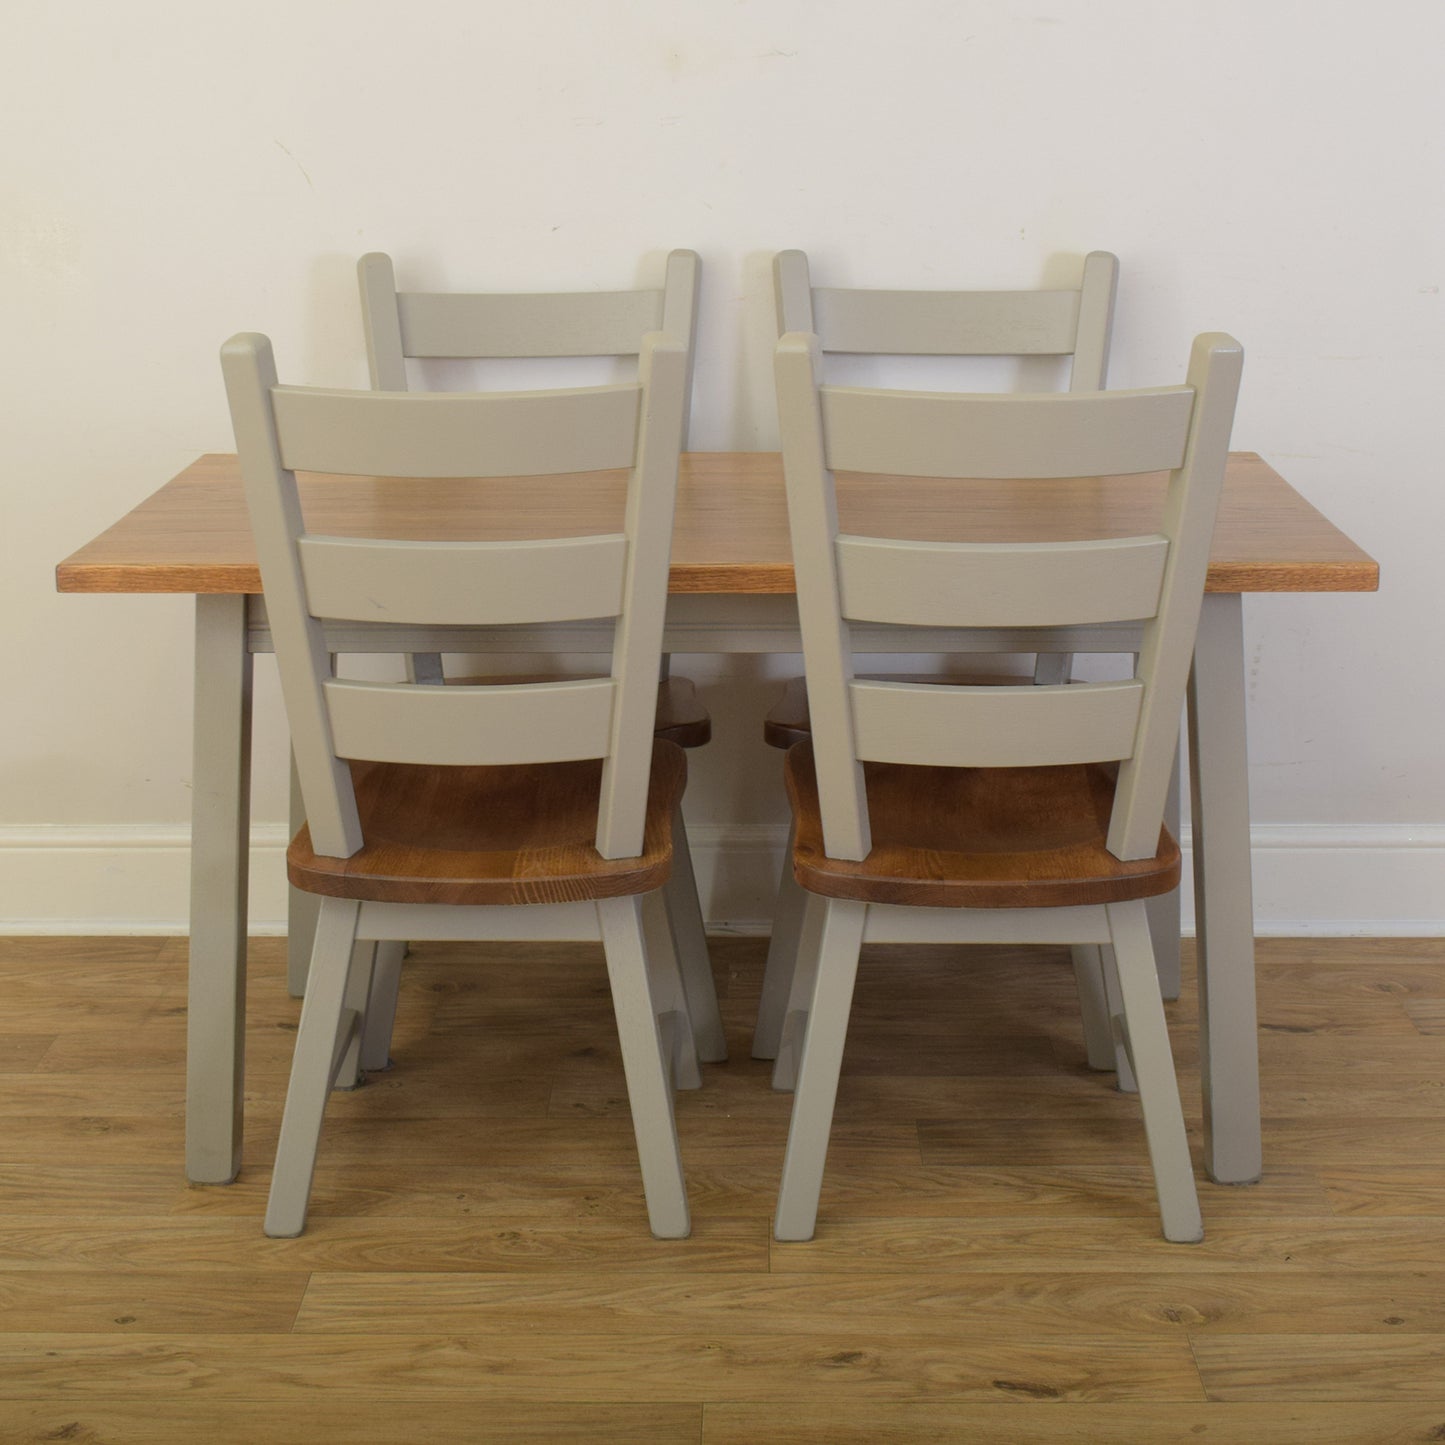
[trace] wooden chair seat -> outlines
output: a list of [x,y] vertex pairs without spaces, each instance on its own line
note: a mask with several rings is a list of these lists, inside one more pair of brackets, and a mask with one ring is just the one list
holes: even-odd
[[602,764],[600,760],[498,767],[441,767],[407,764],[352,762],[351,769],[366,844],[350,858],[323,857],[313,851],[308,828],[303,827],[288,850],[288,876],[295,887],[326,896],[387,902],[487,905],[569,902],[636,895],[662,887],[672,863],[672,822],[686,780],[686,759],[676,746],[661,739],[654,744],[643,852],[638,858],[605,860],[595,847]]
[[1171,890],[1179,883],[1180,855],[1177,843],[1164,828],[1155,857],[1125,862],[1111,855],[1105,843],[1115,789],[1113,768],[1097,764],[1018,768],[961,769],[864,763],[873,848],[866,859],[852,862],[825,855],[811,742],[790,750],[784,770],[796,824],[794,871],[798,884],[811,893],[863,902],[951,908],[1024,908],[1093,905],[1148,898]]
[[[805,677],[800,676],[787,680],[783,692],[764,718],[764,740],[770,746],[785,750],[810,739],[812,731]],[[962,675],[951,677],[941,677],[935,674],[861,673],[857,677],[899,683],[955,683],[959,685],[984,686],[1018,684],[1018,676],[992,675]]]
[[[706,745],[711,739],[711,717],[697,695],[695,683],[686,677],[669,677],[659,683],[654,737],[667,740],[682,748],[696,748]],[[474,686],[558,681],[559,674],[446,677],[447,684]]]

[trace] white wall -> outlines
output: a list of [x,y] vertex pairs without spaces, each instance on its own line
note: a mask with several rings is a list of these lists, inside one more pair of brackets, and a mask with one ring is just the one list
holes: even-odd
[[[1113,384],[1176,380],[1196,330],[1231,329],[1248,355],[1235,445],[1258,451],[1383,564],[1378,596],[1260,598],[1248,606],[1254,799],[1261,927],[1438,931],[1445,923],[1445,693],[1436,562],[1445,514],[1436,437],[1442,388],[1442,7],[1428,0],[1369,6],[1337,0],[1053,0],[784,0],[377,4],[375,0],[254,0],[246,6],[135,0],[126,5],[28,0],[11,8],[0,67],[5,152],[0,237],[6,348],[3,563],[7,696],[0,742],[0,929],[181,926],[189,778],[189,605],[185,599],[56,596],[52,566],[202,451],[231,449],[215,349],[239,328],[271,333],[285,378],[324,384],[364,383],[352,263],[366,249],[389,249],[412,285],[530,289],[634,285],[669,246],[697,248],[706,266],[692,444],[700,448],[772,448],[767,257],[801,245],[831,282],[908,286],[1030,286],[1064,279],[1083,250],[1112,248],[1123,260]],[[759,841],[777,842],[776,758],[756,743],[748,714],[766,699],[754,661],[709,665],[721,740],[695,764],[689,812],[726,866],[713,907],[721,918],[761,916]],[[257,818],[282,819],[282,728],[269,662],[261,664]],[[276,848],[257,879],[257,921],[276,920]]]

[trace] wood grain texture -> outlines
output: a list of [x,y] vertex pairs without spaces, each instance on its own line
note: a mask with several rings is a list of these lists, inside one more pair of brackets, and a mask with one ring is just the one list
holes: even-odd
[[84,1445],[243,1445],[316,1445],[320,1442],[343,1441],[353,1445],[477,1445],[478,1439],[515,1445],[697,1445],[701,1428],[702,1407],[641,1402],[560,1404],[536,1400],[523,1404],[481,1397],[456,1409],[383,1398],[370,1391],[364,1399],[298,1397],[294,1392],[279,1400],[249,1400],[241,1410],[230,1400],[198,1400],[187,1391],[167,1400],[148,1399],[138,1404],[120,1397],[102,1400],[7,1401],[3,1440],[11,1445],[47,1445],[59,1440]]
[[[840,519],[844,532],[931,541],[1086,540],[1155,530],[1162,506],[1163,475],[1018,484],[843,476],[838,479]],[[618,528],[626,478],[619,472],[541,478],[411,481],[402,492],[382,479],[302,477],[302,498],[313,531],[338,536],[388,535],[415,540],[477,540],[584,535]],[[57,587],[66,592],[260,593],[260,580],[234,455],[208,453],[57,567]],[[680,470],[670,582],[673,593],[789,594],[794,588],[780,458],[774,453],[696,453],[685,453]],[[1372,591],[1378,586],[1378,565],[1254,453],[1234,453],[1230,459],[1206,585],[1211,592]]]
[[[185,941],[0,942],[0,995],[19,1038],[54,1040],[40,1072],[7,1075],[0,1121],[0,1441],[146,1445],[271,1442],[672,1441],[719,1445],[987,1441],[1343,1445],[1439,1441],[1445,1413],[1445,1051],[1411,1022],[1409,1006],[1445,996],[1445,944],[1438,940],[1260,940],[1258,967],[1263,1039],[1266,1177],[1258,1187],[1199,1185],[1208,1238],[1187,1250],[1162,1242],[1133,1099],[1085,1068],[1067,949],[865,946],[834,1129],[822,1229],[809,1245],[768,1241],[790,1099],[769,1089],[769,1064],[747,1058],[766,940],[716,937],[711,946],[733,1057],[677,1102],[696,1234],[673,1244],[648,1237],[600,948],[591,944],[417,944],[405,965],[392,1069],[333,1101],[307,1236],[271,1242],[259,1231],[298,1006],[286,993],[284,939],[251,945],[247,1151],[233,1187],[187,1186],[181,1168]],[[132,1031],[105,1033],[75,1009],[90,965],[96,1003],[154,997],[151,1014]],[[1185,946],[1185,995],[1168,1006],[1181,1072],[1198,1065],[1191,947]],[[1198,1092],[1185,1085],[1190,1127],[1198,1134]]]
[[825,851],[811,741],[789,750],[784,774],[795,823],[794,874],[802,888],[826,896],[874,903],[944,907],[1015,908],[1091,905],[1145,898],[1171,891],[1179,883],[1180,853],[1168,830],[1161,830],[1159,849],[1153,858],[1121,862],[1104,846],[1114,794],[1112,774],[1097,765],[976,769],[864,764],[873,849],[861,862],[830,858]]
[[687,776],[683,753],[674,745],[660,740],[654,746],[642,855],[631,859],[604,859],[596,849],[602,761],[484,768],[352,763],[365,846],[349,858],[332,858],[313,851],[309,829],[304,826],[288,850],[288,876],[294,887],[327,896],[388,902],[499,905],[580,901],[650,892],[663,884],[670,870],[672,818]]

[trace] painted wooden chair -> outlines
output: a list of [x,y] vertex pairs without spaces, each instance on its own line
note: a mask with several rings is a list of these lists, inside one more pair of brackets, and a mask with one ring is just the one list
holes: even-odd
[[[808,900],[781,1048],[797,1065],[795,1099],[774,1229],[780,1241],[812,1237],[860,947],[885,909],[888,938],[1108,945],[1118,962],[1108,978],[1110,1023],[1137,1080],[1166,1239],[1196,1241],[1203,1233],[1145,910],[1145,899],[1177,886],[1180,854],[1162,819],[1228,447],[1241,360],[1239,345],[1221,334],[1196,339],[1185,386],[1083,395],[897,393],[822,385],[818,339],[792,332],[777,345],[777,387],[805,666],[812,709],[811,740],[789,750],[785,769],[794,822],[793,871]],[[896,540],[839,533],[834,471],[939,477],[1067,478],[1168,471],[1167,491],[1158,534],[1049,544]],[[1133,677],[1124,682],[979,687],[867,680],[853,676],[852,623],[999,628],[1138,622]]]
[[[699,1083],[689,1008],[671,942],[667,906],[685,764],[681,750],[652,735],[688,353],[682,342],[658,334],[643,341],[637,383],[555,392],[414,395],[279,387],[268,340],[243,334],[223,347],[222,360],[308,822],[287,853],[291,883],[321,897],[316,938],[265,1224],[267,1234],[290,1237],[303,1229],[327,1091],[355,1072],[371,983],[371,940],[495,937],[499,909],[530,905],[593,910],[604,942],[651,1227],[658,1236],[683,1237],[690,1229],[669,1086]],[[294,470],[394,478],[520,476],[629,468],[624,529],[603,535],[517,541],[414,541],[313,535],[306,530]],[[336,674],[321,618],[429,626],[533,623],[608,616],[617,618],[610,675],[590,679],[446,687],[350,680]]]
[[[1118,274],[1117,257],[1101,250],[1085,256],[1078,288],[1016,291],[915,291],[821,287],[813,285],[808,256],[798,249],[774,257],[774,293],[779,337],[790,332],[817,335],[822,353],[882,356],[1069,357],[1069,391],[1086,393],[1104,389]],[[773,910],[773,928],[753,1046],[754,1058],[776,1058],[805,902],[791,877],[791,840],[783,862]],[[811,734],[805,679],[792,678],[764,720],[764,740],[784,751]],[[1074,961],[1082,995],[1096,1000],[1102,977],[1097,951],[1079,949]],[[1068,654],[1038,654],[1033,668],[1039,683],[1067,682],[1073,660]],[[1114,1052],[1106,1035],[1092,1028],[1086,1036],[1090,1062],[1096,1068],[1112,1068]],[[976,686],[1010,679],[996,675],[953,671],[954,680]],[[1165,996],[1177,996],[1177,944]],[[926,681],[925,675],[884,674],[896,681]]]
[[[505,361],[639,355],[645,335],[658,330],[681,341],[685,350],[686,398],[680,419],[681,447],[686,446],[694,358],[700,263],[695,252],[677,249],[666,257],[662,286],[616,292],[514,293],[442,293],[398,290],[391,256],[377,252],[361,257],[357,270],[371,383],[374,389],[395,392],[410,390],[407,359]],[[712,985],[705,933],[685,832],[679,831],[674,840],[676,866],[688,885],[677,889],[675,912],[684,979],[694,1003],[700,1056],[710,1062],[727,1058],[722,1026],[706,1004]],[[711,719],[691,679],[672,675],[669,657],[662,655],[653,730],[686,749],[705,745],[711,738]],[[418,654],[408,659],[409,674],[419,682],[479,685],[525,679],[470,676],[447,678],[440,654]],[[384,1068],[389,1058],[389,1015],[378,1007],[364,1051],[366,1067]],[[390,982],[379,994],[395,996],[403,948],[383,947],[378,965]]]

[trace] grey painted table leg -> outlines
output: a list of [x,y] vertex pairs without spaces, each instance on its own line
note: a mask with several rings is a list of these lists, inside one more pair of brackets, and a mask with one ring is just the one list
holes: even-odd
[[1192,763],[1193,854],[1199,965],[1200,1035],[1206,1169],[1220,1183],[1256,1182],[1262,1173],[1262,1156],[1249,823],[1242,604],[1239,594],[1213,594],[1205,596],[1189,689],[1189,740]]
[[198,1183],[230,1183],[241,1164],[248,880],[252,660],[247,648],[245,596],[201,595],[196,598],[195,684],[187,1055],[186,1174]]

